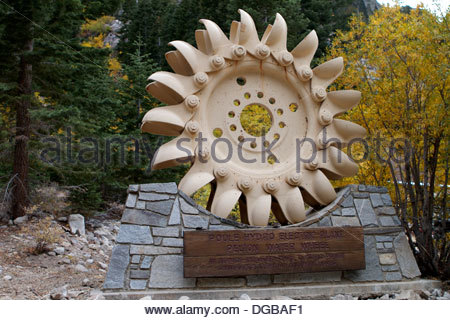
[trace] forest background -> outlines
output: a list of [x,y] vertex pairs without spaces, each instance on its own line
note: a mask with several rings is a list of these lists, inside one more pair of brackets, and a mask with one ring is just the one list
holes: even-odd
[[[448,19],[449,11],[438,13],[419,7],[381,7],[376,1],[358,0],[269,0],[263,1],[163,0],[0,0],[0,220],[7,221],[37,210],[47,211],[57,215],[76,213],[91,216],[123,201],[129,184],[173,181],[178,182],[188,169],[188,165],[152,172],[149,167],[154,152],[167,138],[140,133],[140,123],[147,110],[162,105],[146,93],[147,77],[157,70],[171,71],[163,56],[170,48],[167,43],[178,38],[194,45],[194,30],[201,29],[200,18],[213,19],[226,33],[232,21],[238,19],[237,9],[242,8],[254,18],[258,31],[262,34],[268,24],[273,22],[278,11],[288,23],[288,50],[292,48],[312,30],[316,30],[320,41],[312,68],[329,58],[344,56],[346,68],[333,89],[354,89],[362,91],[363,100],[354,110],[342,116],[366,127],[371,152],[360,166],[359,175],[335,183],[336,187],[351,183],[380,185],[388,188],[423,273],[448,278],[449,272],[448,172],[449,34]],[[200,203],[206,202],[208,191],[204,189],[195,196]],[[364,150],[357,146],[351,151],[356,158],[361,157]],[[393,153],[402,155],[404,161],[392,161]]]

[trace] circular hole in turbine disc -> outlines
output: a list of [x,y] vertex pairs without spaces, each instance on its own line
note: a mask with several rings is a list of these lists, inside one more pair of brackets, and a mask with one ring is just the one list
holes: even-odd
[[273,165],[274,164],[276,163],[277,159],[274,155],[270,155],[267,159],[268,163]]
[[228,114],[228,115],[230,118],[234,118],[235,117],[235,113],[232,111],[231,110]]
[[236,80],[237,84],[241,86],[244,86],[246,83],[246,79],[242,77],[238,77]]
[[254,141],[252,141],[250,145],[252,147],[250,148],[254,148],[253,149],[257,147],[257,143]]
[[263,98],[264,94],[263,92],[258,92],[257,95],[258,98]]
[[283,122],[279,122],[279,127],[281,128],[283,128],[287,125]]
[[240,122],[244,131],[250,135],[255,137],[259,137],[265,135],[270,129],[272,125],[272,117],[270,112],[263,106],[259,104],[250,104],[245,107],[242,111],[240,115]]
[[232,131],[236,131],[237,128],[236,125],[232,124],[231,126],[230,124],[230,130]]
[[298,105],[294,103],[291,103],[289,106],[290,111],[292,112],[296,112],[298,108]]
[[237,99],[236,98],[233,102],[233,103],[235,106],[239,106],[240,105],[240,101]]
[[280,109],[277,109],[277,114],[281,116],[282,114],[283,116],[283,111],[280,107]]
[[216,129],[213,129],[213,133],[214,137],[219,138],[221,137],[223,133],[222,129],[218,128],[214,128]]
[[250,99],[251,95],[250,93],[246,92],[244,95],[245,99]]
[[269,100],[270,105],[271,104],[274,104],[276,102],[275,98],[271,97]]

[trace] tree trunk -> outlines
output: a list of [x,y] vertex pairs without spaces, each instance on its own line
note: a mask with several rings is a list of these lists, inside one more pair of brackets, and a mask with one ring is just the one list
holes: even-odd
[[22,55],[20,56],[19,75],[18,83],[19,97],[16,107],[16,131],[14,151],[14,159],[13,172],[15,176],[13,193],[12,212],[13,217],[16,218],[25,215],[25,208],[29,205],[28,188],[28,173],[29,169],[28,146],[28,142],[30,135],[30,119],[29,110],[31,105],[32,93],[32,66],[29,55],[33,50],[33,39],[26,39]]

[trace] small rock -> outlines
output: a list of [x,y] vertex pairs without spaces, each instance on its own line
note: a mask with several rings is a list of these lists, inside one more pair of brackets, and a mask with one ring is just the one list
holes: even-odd
[[78,264],[75,266],[75,270],[81,272],[88,272],[88,269],[82,265],[80,264]]
[[56,247],[53,251],[58,255],[63,255],[65,251],[65,248],[63,247]]
[[60,217],[56,219],[58,222],[67,222],[68,220],[69,219],[65,216],[61,217]]
[[0,276],[2,274],[3,270],[1,266],[0,267]]
[[89,244],[88,247],[89,248],[92,250],[97,250],[97,245],[93,244]]
[[14,224],[18,225],[21,224],[22,224],[28,221],[28,217],[26,214],[25,216],[19,217],[14,220]]
[[421,299],[419,295],[415,292],[412,290],[405,290],[398,293],[393,297],[397,300],[419,300]]
[[66,299],[68,295],[67,286],[67,285],[62,286],[62,287],[54,289],[50,294],[50,299],[53,300],[61,300]]
[[177,300],[189,300],[191,299],[187,296],[182,296]]
[[8,281],[12,280],[12,276],[8,275],[6,275],[2,278],[7,281]]
[[142,298],[138,300],[152,300],[152,296],[145,296]]
[[83,256],[88,259],[90,259],[92,257],[91,253],[87,252],[82,254],[84,255]]
[[79,214],[71,214],[68,219],[68,221],[71,231],[72,234],[84,235],[86,234],[85,229],[85,221],[83,216]]
[[108,268],[107,264],[104,263],[100,261],[97,262],[99,266],[103,269],[107,269]]
[[70,290],[68,292],[68,297],[71,298],[76,298],[82,294],[83,292],[84,291]]
[[389,300],[390,299],[389,294],[385,294],[378,299],[380,300]]
[[67,258],[63,258],[65,259],[62,259],[62,262],[65,264],[71,264],[71,260]]
[[52,251],[50,251],[46,253],[48,254],[46,255],[51,256],[56,256],[56,252]]
[[88,264],[93,264],[94,262],[94,260],[92,259],[87,259],[86,262]]
[[434,290],[433,288],[432,295],[438,297],[442,296],[442,290],[437,288],[435,288]]
[[67,241],[63,241],[62,246],[66,248],[66,247],[70,247],[71,245],[71,243]]
[[74,238],[70,238],[70,241],[72,245],[76,245],[80,242],[78,240]]
[[86,278],[82,281],[83,286],[90,286],[91,284],[91,283],[90,279]]
[[250,296],[247,294],[242,294],[239,298],[239,300],[251,300]]
[[8,223],[8,225],[13,225],[14,224],[13,220],[9,220]]

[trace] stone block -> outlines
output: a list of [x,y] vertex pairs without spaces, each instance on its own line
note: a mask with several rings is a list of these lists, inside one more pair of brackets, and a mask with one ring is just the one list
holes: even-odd
[[375,213],[372,207],[369,199],[355,199],[354,201],[357,212],[360,219],[363,227],[370,226],[378,226],[378,222],[377,222]]
[[356,216],[356,212],[355,208],[344,208],[340,211],[342,212],[342,216]]
[[128,193],[137,193],[139,190],[139,185],[135,184],[136,185],[129,185],[128,189]]
[[384,249],[384,247],[383,243],[378,243],[380,242],[376,243],[376,248],[379,249]]
[[166,227],[162,228],[158,227],[153,227],[152,230],[152,232],[154,236],[167,237],[179,237],[180,235],[180,231],[178,227]]
[[131,263],[134,264],[139,264],[140,260],[140,257],[142,256],[138,255],[132,255],[131,259]]
[[212,216],[211,216],[209,221],[210,225],[220,225],[221,223],[218,219]]
[[197,287],[210,288],[220,288],[220,287],[224,288],[241,287],[245,286],[246,282],[245,278],[234,278],[228,277],[230,278],[197,278]]
[[390,226],[397,226],[392,218],[393,217],[388,216],[380,216],[379,219],[381,226],[387,227]]
[[207,218],[200,216],[186,215],[182,215],[184,227],[194,229],[200,228],[203,229],[207,229],[208,227],[208,218]]
[[378,255],[376,249],[376,244],[374,236],[364,236],[365,256],[366,268],[362,270],[344,271],[344,277],[354,282],[369,281],[384,281],[384,276],[381,270],[381,266],[379,262]]
[[168,217],[151,212],[142,210],[132,209],[125,209],[121,220],[123,223],[127,223],[141,225],[158,226],[162,227],[167,225]]
[[382,268],[382,271],[388,272],[395,271],[399,271],[399,266],[396,264],[392,265],[384,265],[380,268]]
[[420,276],[420,271],[418,267],[415,259],[405,235],[401,233],[394,239],[394,246],[398,261],[399,266],[402,273],[404,277],[411,279]]
[[328,272],[303,273],[284,274],[274,275],[274,283],[290,284],[291,283],[313,283],[332,282],[336,282],[341,280],[342,275],[342,271],[332,271]]
[[183,213],[188,214],[197,214],[199,213],[198,209],[194,206],[193,206],[187,202],[182,198],[180,198],[180,208]]
[[331,217],[332,223],[332,225],[337,227],[352,226],[360,226],[360,222],[357,217],[339,217],[333,216]]
[[270,275],[250,275],[246,277],[247,279],[247,286],[251,287],[266,286],[271,284],[272,283]]
[[154,245],[159,246],[161,245],[162,241],[162,237],[154,237]]
[[397,216],[393,216],[392,218],[394,222],[394,223],[396,226],[400,226],[402,225],[401,221]]
[[137,209],[144,210],[145,208],[145,206],[146,202],[144,201],[139,201],[139,199],[136,203],[135,208]]
[[337,209],[331,212],[332,217],[333,216],[340,216],[342,215],[342,211],[339,209]]
[[121,224],[120,228],[119,233],[116,239],[117,243],[143,244],[153,244],[153,239],[150,233],[150,226],[135,225],[125,224]]
[[362,192],[366,191],[366,185],[359,185],[358,187],[358,191],[362,191]]
[[190,288],[195,287],[196,279],[194,278],[183,278],[183,257],[180,255],[167,255],[165,256],[157,256],[153,262],[151,270],[150,280],[149,285],[150,288]]
[[382,265],[391,265],[396,264],[397,260],[396,261],[396,257],[394,253],[381,253],[380,255],[379,253],[379,258],[381,266]]
[[370,195],[370,199],[374,208],[376,207],[380,207],[384,206],[384,204],[379,193],[371,193]]
[[352,194],[354,198],[369,198],[369,193],[365,192],[355,192]]
[[392,242],[384,242],[384,248],[388,248],[387,249],[394,247],[393,246]]
[[142,290],[146,289],[147,285],[147,280],[130,280],[130,289],[133,290]]
[[144,256],[143,260],[140,267],[142,269],[149,269],[153,261],[154,257],[152,256]]
[[127,198],[126,203],[126,207],[129,208],[134,208],[136,206],[137,196],[136,194],[130,193]]
[[381,198],[384,204],[384,205],[388,206],[392,206],[392,202],[391,198],[389,194],[385,193],[386,194],[381,194]]
[[182,248],[183,246],[183,239],[181,238],[164,238],[162,241],[162,246],[171,247],[178,247]]
[[379,242],[391,242],[393,240],[393,236],[375,236],[376,241]]
[[170,199],[170,196],[166,194],[148,193],[140,191],[139,194],[139,200],[148,201],[152,202],[153,201],[159,201],[166,200]]
[[380,208],[376,208],[375,210],[377,214],[378,215],[382,215],[395,216],[396,214],[396,212],[394,208],[392,207],[378,207]]
[[104,286],[105,289],[121,289],[124,287],[125,273],[127,269],[128,265],[130,261],[130,249],[128,245],[117,245],[113,248],[112,252],[108,270],[105,281]]
[[348,195],[340,205],[345,208],[349,207],[353,207],[354,205],[353,199],[352,195]]
[[170,214],[172,210],[173,200],[170,200],[166,201],[161,201],[147,202],[146,205],[146,209],[151,211],[154,212],[165,215],[169,215]]
[[371,192],[384,193],[388,192],[387,188],[386,187],[378,186],[373,186],[370,185],[366,186],[366,191]]
[[148,279],[150,275],[150,270],[130,270],[130,278],[133,279]]
[[386,281],[401,281],[402,279],[402,274],[399,272],[386,272],[385,277]]
[[172,194],[176,194],[178,191],[177,185],[175,183],[171,182],[172,183],[160,183],[142,184],[140,187],[141,191],[148,192],[165,193]]
[[329,216],[325,216],[327,217],[323,217],[320,221],[319,219],[318,226],[321,227],[325,227],[332,226],[331,219]]
[[179,200],[177,197],[174,201],[170,215],[168,225],[180,225],[181,223],[181,218],[180,209]]
[[164,247],[160,246],[146,245],[131,245],[130,249],[130,253],[132,254],[153,255],[161,255],[174,254],[178,254],[182,253],[182,249],[180,248]]

